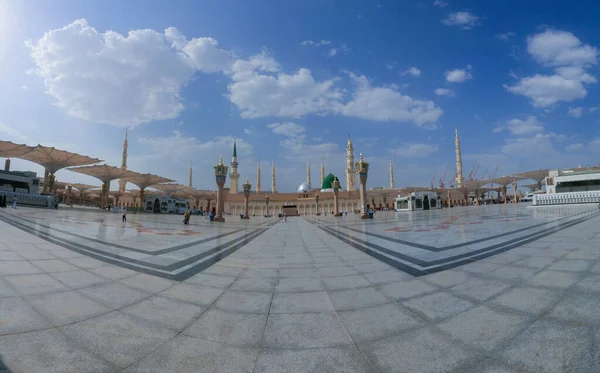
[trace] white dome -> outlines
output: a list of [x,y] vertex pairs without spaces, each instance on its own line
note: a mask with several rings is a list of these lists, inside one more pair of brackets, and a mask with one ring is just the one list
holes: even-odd
[[306,182],[301,183],[298,188],[298,193],[309,192],[311,190],[311,186]]

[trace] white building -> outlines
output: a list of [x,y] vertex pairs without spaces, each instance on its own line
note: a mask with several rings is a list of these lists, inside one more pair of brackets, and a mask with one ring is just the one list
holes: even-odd
[[413,211],[435,209],[442,209],[440,198],[435,192],[423,191],[418,192],[413,192],[407,195],[399,195],[394,201],[394,209],[396,212],[405,211]]
[[39,189],[40,179],[35,172],[25,171],[12,171],[0,170],[0,190],[7,192],[13,192],[17,193],[39,195]]
[[576,204],[589,203],[600,203],[600,170],[595,169],[593,170],[574,170],[564,171],[554,170],[549,172],[549,176],[546,179],[546,194],[535,194],[533,197],[533,205],[537,206],[544,205]]
[[160,213],[172,213],[183,214],[188,207],[189,207],[188,203],[185,199],[181,199],[166,195],[150,195],[144,196],[143,207],[143,211],[149,212]]

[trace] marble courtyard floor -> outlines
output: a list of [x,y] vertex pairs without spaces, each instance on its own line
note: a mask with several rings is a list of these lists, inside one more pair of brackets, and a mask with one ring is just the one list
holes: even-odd
[[330,216],[289,218],[287,223],[275,218],[257,218],[244,221],[229,215],[225,224],[211,224],[203,217],[193,216],[189,227],[182,224],[180,215],[128,214],[128,223],[121,223],[121,215],[76,209],[45,210],[24,208],[0,210],[0,360],[0,372],[396,372],[419,373],[600,372],[600,210],[594,206],[532,208],[522,204],[445,209],[412,213],[378,212],[372,221],[360,221],[355,215],[338,218]]

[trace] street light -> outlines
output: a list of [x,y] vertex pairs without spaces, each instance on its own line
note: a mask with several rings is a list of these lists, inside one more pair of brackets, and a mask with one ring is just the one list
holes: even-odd
[[267,217],[269,215],[269,211],[268,206],[269,208],[269,202],[270,198],[269,196],[265,196],[266,209],[266,213]]
[[316,193],[314,198],[316,203],[316,215],[319,215],[319,207],[318,202],[319,204],[319,195],[317,194]]

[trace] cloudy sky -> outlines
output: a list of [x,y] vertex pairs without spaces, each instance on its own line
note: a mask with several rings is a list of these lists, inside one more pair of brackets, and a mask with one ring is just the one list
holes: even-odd
[[[313,185],[319,179],[320,160],[325,159],[326,171],[344,176],[346,139],[351,133],[356,151],[372,164],[368,187],[388,185],[388,160],[394,160],[396,186],[429,184],[436,171],[436,185],[450,160],[447,180],[454,175],[454,128],[460,129],[465,173],[480,163],[479,174],[499,166],[498,175],[534,169],[597,164],[600,153],[600,98],[597,81],[600,38],[596,5],[586,2],[534,0],[516,2],[467,0],[337,1],[132,1],[0,1],[0,139],[30,144],[40,143],[104,159],[108,164],[119,165],[124,131],[130,129],[129,168],[135,171],[156,173],[186,184],[190,162],[194,165],[194,187],[214,189],[212,167],[221,155],[230,162],[233,138],[237,138],[240,174],[256,184],[256,165],[261,162],[263,190],[270,187],[270,160],[276,161],[278,191],[291,191],[306,178],[306,162],[311,161]],[[62,170],[56,177],[63,181],[98,182],[78,174]],[[42,170],[27,162],[15,160],[12,168]]]

